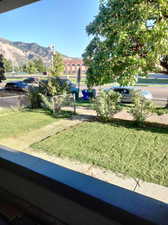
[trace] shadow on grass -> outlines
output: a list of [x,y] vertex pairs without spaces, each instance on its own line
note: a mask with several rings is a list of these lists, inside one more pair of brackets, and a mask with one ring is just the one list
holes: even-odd
[[[111,126],[120,127],[129,128],[127,129],[141,130],[149,132],[157,133],[168,134],[168,125],[164,124],[154,123],[148,122],[144,122],[144,124],[140,125],[138,125],[135,121],[131,121],[119,119],[113,119],[112,121],[108,122],[104,122],[97,120],[97,121],[102,123],[105,124],[111,124]],[[95,122],[94,120],[93,122]]]
[[61,111],[53,115],[52,113],[52,115],[53,117],[58,118],[63,118],[61,119],[66,118],[71,118],[74,114],[74,113],[70,111],[66,111],[62,110]]
[[[144,123],[140,125],[133,121],[126,120],[115,118],[111,121],[107,122],[100,121],[96,116],[89,116],[88,121],[91,122],[99,122],[103,124],[111,124],[111,126],[120,127],[124,127],[129,129],[133,129],[147,131],[155,133],[163,133],[168,134],[168,125],[164,124],[157,123],[151,122],[144,122]],[[35,109],[27,108],[22,112],[33,112],[42,113],[50,116],[57,119],[57,118],[64,119],[72,119],[72,116],[76,115],[71,111],[66,111],[62,110],[59,112],[55,114],[54,114],[50,111],[46,109],[41,109],[43,108]],[[88,117],[88,115],[83,115],[84,118],[84,116]]]

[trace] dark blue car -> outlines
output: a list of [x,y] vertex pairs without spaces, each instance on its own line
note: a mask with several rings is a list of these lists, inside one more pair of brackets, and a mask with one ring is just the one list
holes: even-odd
[[5,90],[21,91],[28,91],[29,86],[27,85],[29,84],[22,82],[24,81],[15,81],[13,82],[8,82],[5,86]]

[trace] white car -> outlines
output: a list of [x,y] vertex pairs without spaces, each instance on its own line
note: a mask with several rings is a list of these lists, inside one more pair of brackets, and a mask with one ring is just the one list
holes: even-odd
[[112,90],[121,94],[122,95],[121,102],[126,103],[130,103],[134,100],[132,99],[133,95],[133,91],[138,91],[140,95],[144,97],[145,99],[152,100],[153,97],[152,96],[151,92],[150,92],[147,90],[141,90],[135,87],[130,87],[122,86],[124,87],[120,86],[115,86],[117,87],[106,88],[102,90],[107,91]]

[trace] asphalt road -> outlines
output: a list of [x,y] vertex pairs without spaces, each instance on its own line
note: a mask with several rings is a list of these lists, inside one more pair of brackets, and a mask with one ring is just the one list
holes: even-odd
[[168,87],[141,87],[142,90],[147,90],[151,92],[153,97],[153,102],[157,105],[162,106],[166,106],[168,102]]
[[168,74],[158,73],[151,73],[148,78],[159,79],[168,79]]
[[166,98],[167,100],[168,96],[168,87],[139,87],[143,90],[149,90],[152,94],[154,98]]

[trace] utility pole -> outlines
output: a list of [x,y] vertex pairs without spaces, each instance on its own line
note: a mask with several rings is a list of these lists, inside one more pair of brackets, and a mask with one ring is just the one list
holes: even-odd
[[54,63],[54,56],[56,51],[55,50],[55,44],[51,44],[49,47],[51,51],[51,68],[53,71]]
[[14,68],[14,62],[12,60],[12,74],[14,74],[15,73]]

